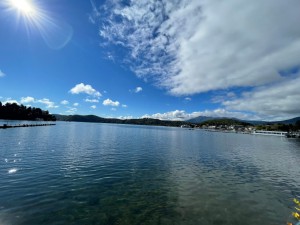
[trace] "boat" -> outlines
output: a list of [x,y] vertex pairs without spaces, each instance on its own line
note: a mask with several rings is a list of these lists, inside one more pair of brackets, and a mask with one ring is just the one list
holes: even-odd
[[272,131],[258,130],[254,130],[252,133],[252,134],[257,135],[264,135],[275,136],[279,136],[283,137],[287,136],[288,132],[282,131]]
[[191,126],[186,124],[185,125],[181,125],[181,128],[191,128]]

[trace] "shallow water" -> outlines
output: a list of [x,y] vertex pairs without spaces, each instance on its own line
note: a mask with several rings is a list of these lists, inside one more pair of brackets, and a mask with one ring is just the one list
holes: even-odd
[[124,125],[58,122],[56,126],[19,128],[0,130],[0,225],[44,224],[180,224],[265,225],[285,224],[293,208],[292,198],[300,196],[300,140],[286,138],[229,133],[220,133],[174,128]]

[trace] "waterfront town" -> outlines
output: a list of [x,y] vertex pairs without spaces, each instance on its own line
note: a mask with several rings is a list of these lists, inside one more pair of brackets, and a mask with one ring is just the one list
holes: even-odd
[[[292,125],[288,125],[284,126],[285,125],[278,126],[282,128],[277,130],[274,129],[274,125],[266,125],[262,126],[262,125],[257,126],[251,125],[226,125],[222,124],[216,125],[209,125],[205,124],[201,125],[197,124],[192,124],[190,125],[186,124],[181,126],[182,128],[197,129],[202,129],[206,131],[213,132],[220,132],[235,133],[250,134],[259,135],[263,135],[280,136],[290,138],[300,138],[300,129],[297,129],[297,127]],[[286,129],[282,129],[283,126]],[[276,126],[278,127],[277,123],[276,125]]]

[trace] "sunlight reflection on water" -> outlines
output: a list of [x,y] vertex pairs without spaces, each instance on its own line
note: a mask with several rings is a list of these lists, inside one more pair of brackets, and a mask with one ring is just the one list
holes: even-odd
[[17,172],[19,170],[16,168],[12,168],[8,170],[8,174],[12,174]]

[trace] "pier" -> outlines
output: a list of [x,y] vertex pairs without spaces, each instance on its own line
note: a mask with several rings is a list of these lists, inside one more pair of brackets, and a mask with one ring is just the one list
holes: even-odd
[[0,125],[0,129],[15,128],[26,127],[30,127],[45,126],[52,126],[57,125],[53,123],[49,124],[51,123],[47,123],[45,124],[26,124],[10,125],[6,124]]

